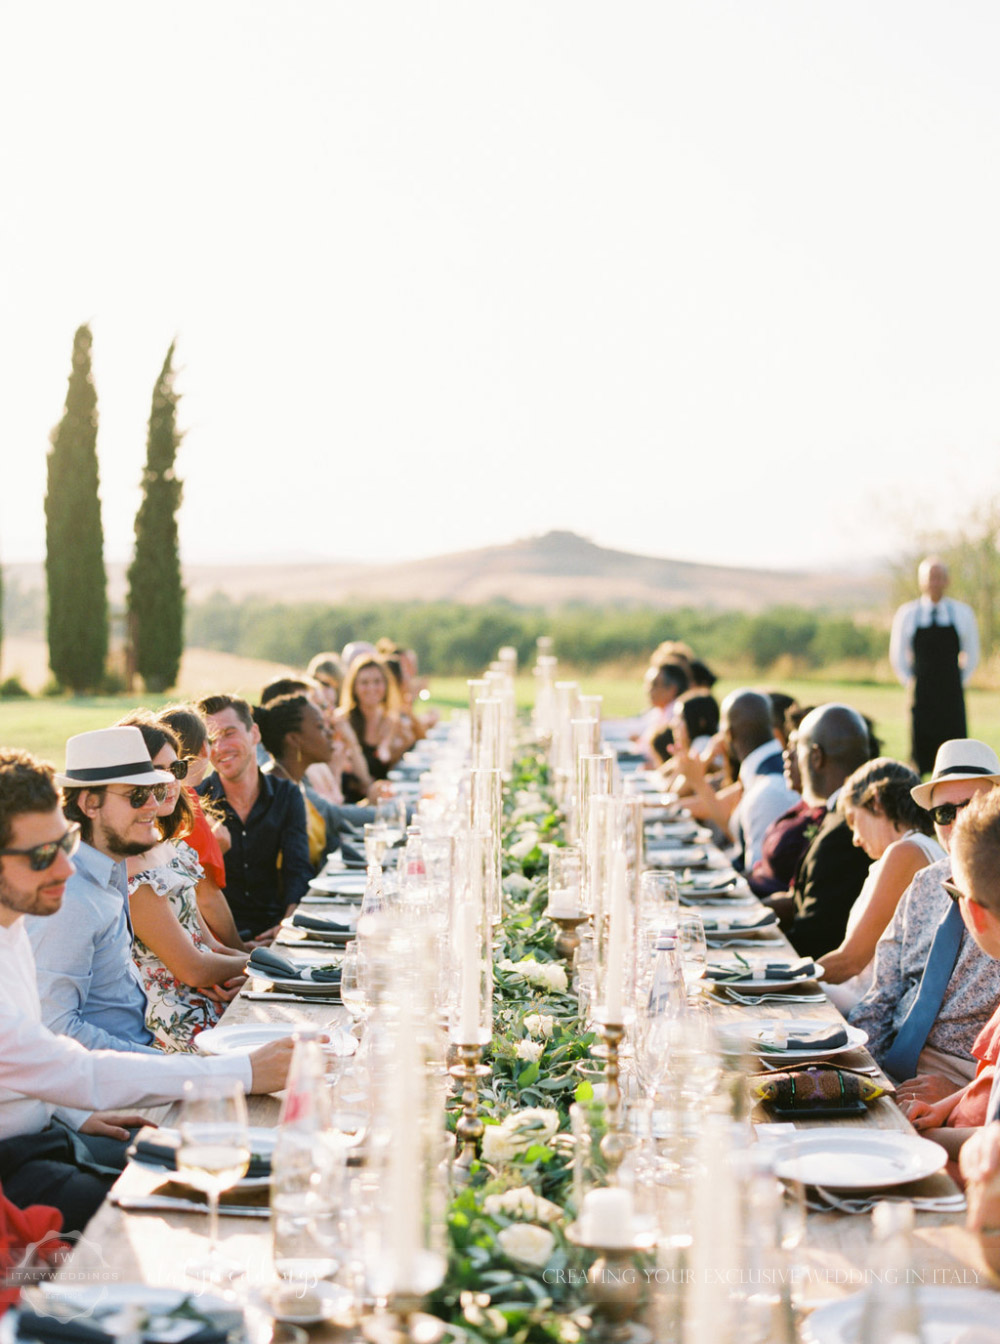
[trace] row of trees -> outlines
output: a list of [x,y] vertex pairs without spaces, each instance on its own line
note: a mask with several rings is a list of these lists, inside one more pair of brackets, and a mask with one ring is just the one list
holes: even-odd
[[[63,416],[52,434],[47,464],[46,525],[47,630],[50,666],[58,686],[76,692],[96,690],[104,680],[109,646],[109,612],[104,562],[97,451],[98,411],[91,359],[92,333],[85,324],[75,332],[71,370]],[[148,429],[146,462],[142,477],[142,498],[135,522],[135,554],[128,572],[127,622],[129,671],[138,672],[150,690],[164,690],[175,684],[183,648],[184,592],[181,577],[177,523],[182,487],[174,468],[181,436],[178,430],[173,342],[154,386]]]
[[340,648],[353,638],[373,641],[386,634],[417,650],[424,671],[441,675],[470,675],[486,664],[503,643],[517,647],[522,663],[531,663],[538,634],[552,634],[561,660],[585,670],[640,661],[665,637],[684,640],[718,668],[766,670],[787,656],[805,671],[849,662],[873,664],[887,656],[887,629],[793,607],[774,608],[755,615],[688,608],[674,611],[568,606],[554,612],[499,603],[471,606],[449,603],[368,603],[334,607],[318,604],[283,605],[249,598],[236,602],[221,593],[189,607],[187,624],[189,641],[196,646],[302,666],[318,651]]

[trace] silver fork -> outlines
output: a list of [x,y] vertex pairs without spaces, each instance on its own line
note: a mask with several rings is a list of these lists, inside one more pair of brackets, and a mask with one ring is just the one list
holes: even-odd
[[938,1212],[962,1212],[967,1208],[965,1196],[960,1193],[935,1197],[908,1197],[901,1195],[879,1195],[854,1198],[840,1198],[823,1187],[815,1186],[814,1190],[822,1203],[813,1200],[811,1207],[853,1214],[867,1213],[879,1203],[910,1203],[917,1211]]
[[726,998],[732,1003],[754,1006],[767,1002],[804,1003],[822,1004],[828,1002],[824,994],[795,995],[787,993],[773,994],[746,995],[727,987],[724,991]]

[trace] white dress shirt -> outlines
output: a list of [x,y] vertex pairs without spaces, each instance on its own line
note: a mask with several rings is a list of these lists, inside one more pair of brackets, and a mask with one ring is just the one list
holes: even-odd
[[978,664],[980,655],[977,622],[973,610],[966,604],[947,597],[935,605],[925,594],[921,597],[900,607],[894,617],[891,634],[889,656],[892,667],[901,684],[907,685],[914,677],[913,656],[913,637],[917,628],[926,628],[932,624],[932,611],[937,610],[936,623],[942,626],[953,625],[956,631],[960,646],[962,684],[966,684]]
[[55,1035],[42,1024],[33,955],[22,916],[8,927],[0,926],[0,1140],[45,1129],[56,1106],[117,1110],[164,1103],[180,1098],[185,1079],[199,1077],[236,1078],[249,1090],[252,1072],[248,1055],[235,1055],[207,1058],[191,1055],[125,1052],[118,1050],[90,1050],[69,1037]]
[[761,857],[764,834],[770,825],[800,801],[800,795],[788,787],[782,773],[760,773],[760,766],[782,754],[782,748],[776,738],[755,748],[745,757],[740,766],[739,777],[743,791],[734,813],[733,824],[736,843],[742,845],[744,870],[748,872]]

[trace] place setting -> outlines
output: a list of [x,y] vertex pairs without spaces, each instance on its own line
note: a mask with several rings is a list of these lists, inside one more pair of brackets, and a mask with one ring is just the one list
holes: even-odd
[[305,963],[288,960],[269,949],[255,947],[247,964],[247,970],[254,984],[253,990],[244,992],[245,997],[275,999],[279,997],[314,1002],[340,1003],[341,966],[328,961]]
[[818,980],[822,977],[823,967],[809,958],[802,958],[797,961],[781,961],[751,962],[736,952],[734,961],[722,963],[709,962],[705,967],[704,978],[716,991],[743,991],[752,995],[765,991],[795,990],[808,989],[811,998],[814,990],[817,1001],[827,1002],[826,997],[818,987]]
[[280,925],[281,931],[275,941],[280,945],[319,948],[343,948],[357,936],[356,915],[353,911],[340,920],[319,916],[312,916],[297,910],[293,915],[285,918]]

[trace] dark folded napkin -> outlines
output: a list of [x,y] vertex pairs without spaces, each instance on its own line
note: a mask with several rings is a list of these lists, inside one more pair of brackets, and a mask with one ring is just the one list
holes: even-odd
[[705,977],[714,981],[752,984],[756,981],[788,981],[812,978],[816,973],[816,964],[810,959],[803,959],[795,963],[770,963],[752,968],[745,968],[738,965],[708,965],[705,970]]
[[[180,1135],[176,1130],[164,1129],[140,1131],[140,1133],[127,1150],[129,1157],[148,1165],[154,1165],[170,1170],[176,1170]],[[268,1177],[271,1172],[270,1154],[252,1154],[246,1175],[250,1177]]]
[[331,920],[318,917],[312,917],[297,911],[292,917],[292,926],[316,932],[338,934],[355,933],[354,926],[335,922]]
[[366,858],[364,852],[363,845],[360,847],[341,837],[340,854],[345,864],[352,867],[359,867],[364,868],[366,864]]
[[758,1039],[757,1046],[762,1052],[775,1051],[817,1051],[835,1049],[844,1046],[848,1043],[848,1033],[842,1025],[826,1026],[821,1024],[813,1031],[808,1031],[799,1026],[794,1034],[786,1034],[785,1044],[781,1046],[766,1038]]
[[[100,1328],[99,1319],[92,1316],[72,1320],[37,1312],[22,1303],[17,1310],[17,1337],[38,1340],[45,1344],[114,1344],[120,1336]],[[176,1331],[178,1322],[185,1319],[183,1315],[157,1315],[141,1337],[150,1344],[168,1337],[180,1344],[222,1344],[231,1337],[236,1337],[244,1328],[242,1313],[228,1310],[218,1314],[217,1320],[200,1320],[195,1317],[188,1318],[192,1329],[179,1341]]]
[[777,914],[772,910],[766,910],[751,919],[732,919],[726,920],[712,915],[703,915],[703,923],[706,933],[726,933],[749,932],[768,927],[777,923]]
[[255,948],[251,954],[248,965],[250,972],[257,970],[271,978],[277,977],[287,980],[300,980],[310,983],[338,983],[342,975],[339,967],[325,966],[304,967],[295,965],[267,949]]

